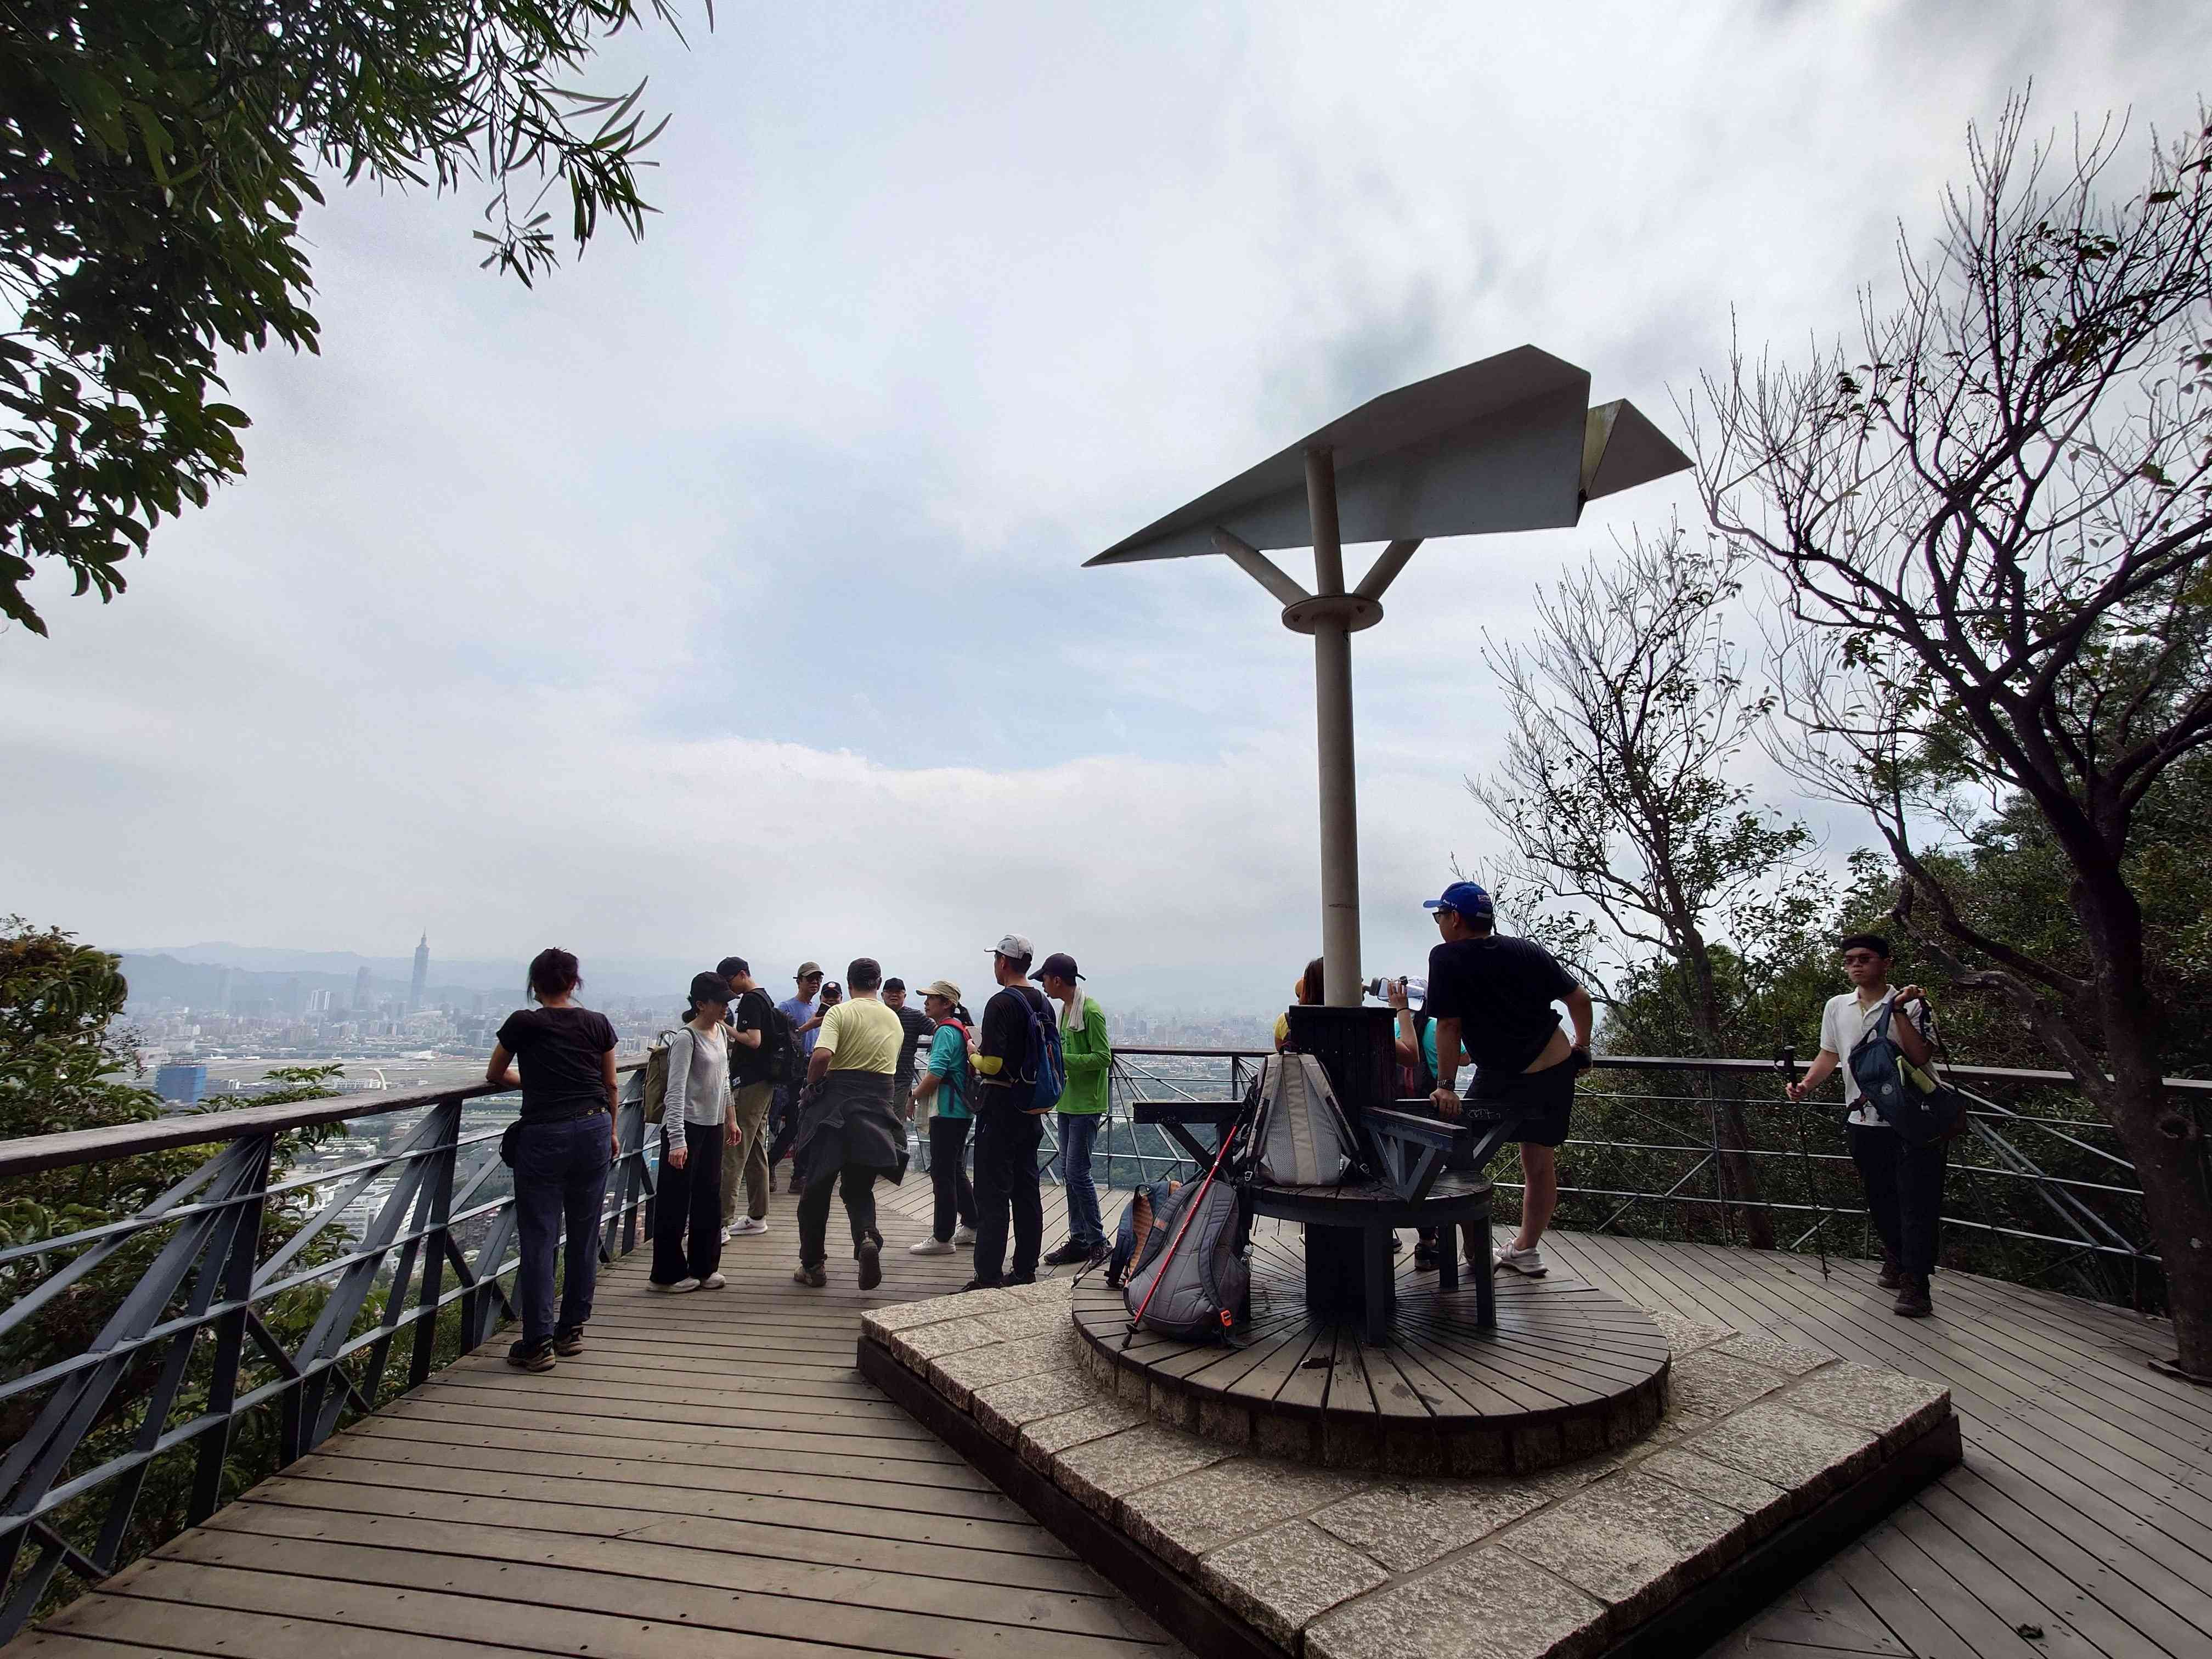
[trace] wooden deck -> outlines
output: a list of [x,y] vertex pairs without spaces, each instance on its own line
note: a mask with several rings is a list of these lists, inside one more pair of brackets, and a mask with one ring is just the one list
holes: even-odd
[[[1170,1659],[1182,1651],[1026,1516],[856,1376],[852,1356],[862,1309],[953,1289],[969,1271],[965,1255],[916,1260],[902,1250],[926,1231],[927,1182],[915,1178],[885,1203],[886,1283],[864,1297],[841,1262],[826,1292],[790,1284],[795,1238],[787,1196],[778,1196],[771,1236],[731,1246],[728,1289],[670,1301],[646,1295],[641,1256],[605,1275],[588,1354],[543,1377],[513,1372],[490,1350],[447,1371],[9,1646],[7,1657],[151,1651],[258,1659],[413,1659],[480,1652],[750,1659],[836,1648],[945,1659]],[[1811,1259],[1570,1235],[1547,1245],[1556,1263],[1636,1304],[1793,1339],[1948,1382],[1966,1431],[1966,1463],[1711,1651],[1771,1659],[1838,1659],[1838,1655],[2204,1659],[2212,1653],[2212,1395],[2148,1369],[2164,1338],[2122,1312],[1982,1279],[1939,1277],[1937,1320],[1896,1320],[1864,1264],[1839,1262],[1827,1284]],[[1059,1194],[1048,1190],[1048,1243],[1060,1237]]]

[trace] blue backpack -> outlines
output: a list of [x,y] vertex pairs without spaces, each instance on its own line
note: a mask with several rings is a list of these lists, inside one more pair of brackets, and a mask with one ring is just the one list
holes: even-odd
[[1027,1110],[1043,1111],[1054,1109],[1065,1092],[1066,1075],[1058,1022],[1047,1015],[1041,1015],[1029,995],[1018,989],[1014,993],[1030,1025],[1026,1066],[1018,1080],[1033,1090]]

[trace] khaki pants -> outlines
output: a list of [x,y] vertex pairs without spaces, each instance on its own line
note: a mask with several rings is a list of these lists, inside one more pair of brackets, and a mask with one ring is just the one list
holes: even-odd
[[746,1214],[755,1219],[766,1218],[769,1205],[769,1173],[766,1122],[775,1085],[764,1082],[740,1086],[733,1093],[733,1117],[740,1135],[734,1145],[726,1141],[723,1152],[721,1206],[723,1222],[726,1227],[736,1217],[739,1186],[743,1187]]

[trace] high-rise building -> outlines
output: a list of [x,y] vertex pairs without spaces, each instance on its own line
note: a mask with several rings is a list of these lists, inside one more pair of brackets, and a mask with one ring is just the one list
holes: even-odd
[[353,992],[352,1010],[356,1012],[370,1012],[373,1006],[373,996],[370,969],[365,965],[358,969]]
[[414,955],[412,976],[407,1009],[410,1015],[418,1011],[422,1003],[427,980],[429,956],[425,931]]
[[164,1101],[194,1106],[203,1098],[207,1073],[204,1064],[164,1064],[155,1070],[155,1091]]

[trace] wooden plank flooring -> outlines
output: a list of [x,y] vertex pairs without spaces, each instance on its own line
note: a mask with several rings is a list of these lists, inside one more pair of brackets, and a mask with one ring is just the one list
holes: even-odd
[[[861,1310],[953,1289],[970,1271],[966,1255],[915,1259],[902,1249],[927,1231],[927,1181],[885,1194],[886,1283],[863,1297],[841,1261],[825,1292],[792,1285],[795,1235],[787,1194],[777,1197],[771,1235],[730,1247],[727,1290],[672,1300],[647,1295],[641,1255],[605,1274],[588,1354],[540,1377],[509,1370],[495,1347],[446,1371],[10,1645],[6,1657],[160,1652],[258,1659],[418,1659],[480,1652],[749,1659],[836,1650],[957,1659],[1172,1659],[1181,1650],[997,1490],[855,1375],[852,1357]],[[2206,1659],[2212,1655],[2212,1396],[2148,1368],[2171,1338],[2122,1311],[1972,1277],[1940,1275],[1935,1321],[1895,1319],[1865,1263],[1809,1258],[1568,1234],[1547,1243],[1553,1265],[1641,1306],[1783,1337],[1947,1382],[1966,1429],[1966,1463],[1710,1650],[1767,1659]],[[1062,1237],[1064,1201],[1048,1188],[1048,1244]]]
[[842,1650],[954,1659],[1180,1659],[1183,1650],[971,1468],[858,1376],[853,1360],[863,1309],[955,1290],[971,1270],[966,1255],[915,1259],[903,1248],[926,1236],[910,1185],[883,1213],[887,1280],[874,1295],[858,1292],[850,1261],[833,1261],[826,1291],[794,1285],[795,1227],[789,1195],[776,1196],[770,1234],[727,1247],[725,1290],[671,1298],[648,1294],[642,1253],[603,1273],[586,1353],[538,1376],[504,1365],[505,1337],[350,1430],[5,1649],[17,1656],[168,1653],[266,1659],[394,1659],[517,1651],[618,1659],[756,1659]]

